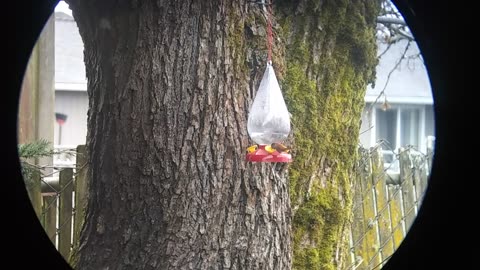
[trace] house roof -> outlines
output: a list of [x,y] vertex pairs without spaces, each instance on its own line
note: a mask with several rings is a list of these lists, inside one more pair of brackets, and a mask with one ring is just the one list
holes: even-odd
[[83,42],[80,36],[78,28],[72,16],[62,12],[55,12],[55,89],[58,90],[85,91],[87,88],[87,83],[83,58]]
[[[428,75],[421,56],[411,59],[407,57],[420,53],[419,49],[415,42],[412,42],[406,54],[406,57],[395,71],[391,75],[384,93],[385,93],[389,102],[394,103],[427,104],[433,104],[432,92]],[[401,40],[391,46],[389,50],[380,58],[379,63],[376,69],[377,76],[374,89],[370,84],[367,88],[367,93],[365,99],[368,102],[373,102],[377,97],[384,87],[389,73],[394,67],[404,52],[407,44],[407,40]],[[378,42],[378,55],[385,51],[388,45]]]

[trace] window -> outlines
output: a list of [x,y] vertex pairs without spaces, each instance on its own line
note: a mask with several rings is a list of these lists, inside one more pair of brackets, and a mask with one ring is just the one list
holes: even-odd
[[376,138],[385,140],[393,149],[396,144],[396,140],[397,118],[397,110],[385,110],[377,109],[376,114]]
[[434,112],[433,105],[426,105],[425,108],[425,136],[435,136],[435,127]]
[[[389,109],[384,110],[378,105],[372,112],[371,116],[367,118],[369,122],[362,127],[367,133],[361,137],[362,144],[372,146],[381,140],[385,141],[386,146],[383,146],[384,157],[385,166],[394,171],[398,171],[398,162],[395,158],[398,148],[402,147],[411,146],[420,151],[426,154],[427,140],[427,136],[434,136],[434,114],[432,105],[398,104],[392,104]],[[370,133],[369,127],[373,127]]]
[[400,136],[398,146],[405,146],[409,145],[413,146],[418,149],[420,148],[420,134],[421,136],[420,127],[421,120],[420,117],[420,110],[417,108],[409,109],[400,109],[400,117],[401,121],[400,130]]
[[423,146],[424,143],[422,138],[425,136],[425,106],[419,106],[397,105],[387,110],[383,110],[379,108],[376,108],[375,113],[375,141],[381,140],[385,140],[392,149],[396,149],[402,147],[410,145],[420,150]]

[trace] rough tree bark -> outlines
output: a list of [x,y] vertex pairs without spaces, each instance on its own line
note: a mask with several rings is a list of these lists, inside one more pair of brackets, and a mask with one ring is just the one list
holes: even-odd
[[[288,141],[295,146],[293,165],[245,163],[245,149],[250,143],[246,126],[248,112],[265,67],[265,17],[260,7],[247,1],[211,0],[105,1],[83,0],[68,0],[83,39],[89,99],[87,146],[90,164],[88,206],[79,246],[72,257],[72,264],[78,269],[292,269],[292,264],[299,269],[330,268],[341,263],[333,259],[347,215],[349,192],[348,177],[353,165],[364,92],[374,69],[375,48],[373,35],[376,1],[276,1],[274,27],[276,34],[273,61],[293,117],[293,137]],[[290,208],[290,195],[294,209]]]

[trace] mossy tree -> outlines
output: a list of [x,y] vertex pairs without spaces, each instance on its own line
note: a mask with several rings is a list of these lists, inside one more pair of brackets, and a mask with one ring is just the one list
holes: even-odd
[[350,191],[354,163],[356,159],[361,113],[363,109],[366,85],[374,80],[374,70],[377,63],[374,27],[379,5],[379,1],[303,1],[292,14],[289,4],[279,12],[282,16],[279,21],[286,41],[286,68],[283,84],[287,102],[293,117],[295,146],[297,150],[295,157],[296,161],[290,169],[290,195],[294,214],[293,225],[293,265],[295,269],[334,269],[343,267],[348,234],[346,225],[351,211],[351,196]]
[[273,61],[292,119],[293,132],[288,142],[293,146],[294,163],[290,164],[249,164],[244,161],[245,149],[250,143],[246,126],[247,116],[266,63],[265,17],[261,7],[248,1],[207,0],[203,1],[68,0],[85,46],[85,60],[88,83],[89,105],[87,147],[90,162],[88,208],[79,246],[72,258],[72,263],[79,269],[333,269],[342,267],[345,255],[346,227],[351,203],[350,180],[356,155],[360,119],[367,84],[373,80],[376,62],[375,19],[379,9],[379,0],[356,1],[334,0],[275,1],[273,18],[275,38]]

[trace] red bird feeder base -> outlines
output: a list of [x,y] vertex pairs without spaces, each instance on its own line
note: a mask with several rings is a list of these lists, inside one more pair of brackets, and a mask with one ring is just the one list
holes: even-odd
[[250,162],[281,162],[283,163],[292,162],[292,159],[291,154],[285,153],[280,153],[276,151],[272,153],[266,152],[265,147],[266,145],[259,145],[258,149],[255,151],[247,154],[246,156],[246,160]]

